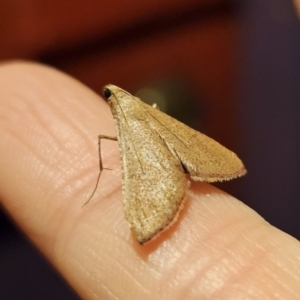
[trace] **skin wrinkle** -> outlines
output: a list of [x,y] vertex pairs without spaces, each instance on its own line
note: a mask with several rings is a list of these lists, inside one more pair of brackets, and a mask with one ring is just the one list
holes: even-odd
[[[224,236],[226,237],[226,244],[221,247],[226,248],[228,244],[228,236],[226,232],[227,231],[231,231],[227,229],[229,229],[234,228],[233,229],[240,225],[237,224],[245,224],[245,218],[244,216],[240,216],[233,219],[232,217],[229,222],[223,223],[219,224],[221,225],[214,228],[210,228],[208,229],[204,226],[202,226],[203,230],[208,233],[205,236],[201,237],[201,241],[202,240],[204,245],[206,245],[212,240],[217,240],[217,237],[219,237],[222,239],[218,239],[219,242],[220,241],[224,242],[222,238]],[[250,228],[253,226],[257,226],[257,221],[251,221],[249,224]],[[243,231],[241,232],[247,232],[249,229],[249,227],[244,225],[243,227]],[[213,251],[214,246],[209,250]],[[254,225],[252,225],[252,222],[254,222]]]
[[[277,257],[277,256],[281,258],[281,262],[282,261],[282,257],[284,257],[283,263],[284,262],[288,262],[290,263],[288,268],[286,268],[286,272],[291,271],[293,268],[295,271],[299,269],[297,268],[295,268],[295,259],[293,260],[290,259],[290,256],[281,256],[284,245],[276,240],[276,244],[273,238],[269,241],[273,248],[275,253],[272,253],[274,254],[270,256],[270,258]],[[296,280],[300,281],[300,274],[296,274],[299,276],[293,275],[292,274],[294,273],[289,272]],[[275,260],[274,258],[274,263],[277,263],[278,258]],[[300,261],[300,257],[298,257],[298,261]],[[278,254],[276,257],[276,253]],[[298,256],[294,257],[297,258],[297,257]]]
[[[38,124],[38,127],[34,126],[29,132],[40,130],[36,128],[42,128],[43,132],[47,134],[48,132],[48,147],[46,148],[51,148],[51,153],[54,149],[56,152],[63,147],[59,139],[53,134],[51,130],[48,130],[48,127],[41,116],[44,114],[39,114],[35,108],[36,104],[34,105],[27,105],[26,113],[27,117],[32,116],[34,120],[34,124]],[[19,136],[19,140],[23,143],[22,144],[27,146],[27,149],[30,149],[34,156],[39,159],[39,166],[43,166],[43,169],[47,168],[51,172],[52,167],[50,162],[44,158],[46,157],[45,152],[41,153],[34,151],[34,147],[37,143],[28,142],[28,136],[32,136],[27,133],[27,134]],[[29,168],[34,168],[36,164],[32,165],[28,165]],[[60,150],[57,154],[58,155],[62,153]],[[31,135],[35,138],[36,134]],[[31,103],[28,100],[27,103]],[[53,147],[54,144],[57,147]],[[60,182],[57,179],[56,182]],[[56,173],[56,178],[58,178]]]
[[[27,164],[22,165],[22,168],[26,168],[27,170],[34,169],[37,176],[38,176],[43,173],[41,166],[44,166],[44,160],[42,156],[43,155],[36,155],[35,156],[36,152],[29,142],[27,142],[25,138],[22,139],[23,136],[20,136],[19,139],[16,139],[16,136],[14,132],[11,132],[11,137],[14,137],[14,140],[18,142],[23,150],[24,153],[26,149],[26,153],[29,154],[31,153],[35,155],[33,156],[32,157],[31,163],[33,160],[36,162],[35,163]],[[28,182],[26,180],[27,188],[29,188]],[[24,181],[24,178],[20,178],[20,180]],[[33,186],[34,184],[35,183],[30,184],[29,182],[30,186]],[[37,187],[41,190],[39,191],[42,191],[41,187]],[[50,171],[49,176],[51,173]],[[33,158],[35,158],[35,161],[34,159]],[[39,166],[38,168],[36,167]],[[24,148],[25,145],[25,149]]]
[[[72,243],[73,237],[77,231],[81,228],[82,224],[88,224],[87,218],[89,215],[89,211],[82,208],[83,207],[74,206],[71,212],[69,209],[61,210],[59,214],[55,212],[53,215],[53,219],[59,218],[61,221],[56,228],[55,234],[60,242],[59,250],[54,252],[54,257],[58,257],[62,250],[68,249]],[[75,219],[71,224],[68,220],[67,215],[72,214],[77,214]],[[49,223],[52,223],[51,217],[50,219]],[[63,231],[59,230],[64,227]]]
[[[198,296],[202,294],[202,295],[212,299],[216,299],[220,295],[225,294],[225,290],[231,289],[237,282],[245,280],[245,276],[242,277],[238,275],[234,276],[232,272],[228,272],[228,270],[225,265],[221,264],[225,257],[219,257],[211,267],[204,271],[199,272],[192,280],[190,280],[189,284],[185,284],[190,288],[186,288],[185,295],[192,296],[193,293],[197,294]],[[249,265],[249,267],[240,268],[234,273],[239,273],[246,274],[250,277],[253,272],[249,271],[255,269],[254,265]],[[226,278],[220,278],[220,274],[222,274],[221,269],[226,270]],[[216,286],[216,282],[222,282],[221,285]],[[209,291],[208,287],[213,287]],[[211,275],[213,274],[217,275],[216,277]],[[208,284],[209,281],[212,285]]]
[[[211,203],[215,203],[219,207],[221,207],[221,212],[226,202],[226,206],[231,206],[227,209],[233,214],[238,213],[242,209],[243,213],[250,216],[255,213],[258,218],[264,221],[264,219],[256,213],[250,208],[246,206],[239,200],[231,196],[230,202],[227,197],[229,195],[225,192],[220,190],[215,190],[208,194],[204,192],[209,186],[205,183],[196,184],[192,181],[192,187],[193,189],[188,190],[187,194],[191,197],[191,201],[197,201],[200,195],[206,200],[210,201],[202,201],[202,207],[209,211],[209,218],[213,218],[215,220],[223,220],[225,214],[221,214],[217,209],[211,209]],[[202,215],[202,211],[198,212],[198,210],[196,213]],[[189,213],[194,214],[195,212],[193,210]]]
[[[277,260],[272,259],[275,257],[274,252],[276,252],[277,249],[272,248],[273,252],[270,251],[269,254],[268,258],[270,262],[273,262],[277,268],[281,270],[283,272],[290,277],[290,278],[289,282],[291,283],[292,282],[291,279],[295,279],[294,282],[296,285],[299,280],[299,279],[292,275],[291,274],[288,270],[288,268],[284,268],[283,265],[284,264],[278,264]],[[278,273],[276,272],[270,272],[270,276],[273,280],[277,282],[277,284],[282,286],[283,288],[289,292],[290,293],[295,295],[293,296],[297,296],[297,295],[290,286],[291,285],[287,285],[283,282],[281,280],[276,274]]]
[[[218,265],[218,263],[228,256],[228,255],[227,251],[224,255],[220,256],[219,256],[218,252],[222,253],[223,252],[218,250],[217,255],[213,261],[211,260],[206,263],[207,267],[204,267],[204,265],[199,265],[199,270],[201,270],[201,272],[197,273],[191,278],[186,277],[188,283],[187,283],[183,285],[188,287],[187,290],[190,290],[191,284],[193,282],[195,282],[205,274],[207,274],[207,273],[211,267],[212,266]],[[181,257],[183,258],[182,261],[176,261],[176,265],[185,266],[183,265],[190,266],[186,268],[186,274],[189,274],[191,269],[191,265],[186,263],[184,263],[186,259],[193,251],[197,251],[196,247],[194,250],[188,249],[188,251],[187,252],[182,254]],[[174,272],[173,270],[169,270],[168,272],[169,276],[165,277],[163,281],[165,282],[169,282],[169,278],[171,278],[175,280],[174,276]],[[234,240],[227,244],[226,244],[225,248],[230,248],[230,246],[234,246],[238,240]],[[177,282],[181,282],[182,284],[183,277],[182,279],[183,274],[179,274],[181,275],[176,279]],[[209,252],[213,249],[206,247],[207,243],[205,241],[202,246],[202,247],[207,249]],[[182,296],[186,294],[184,290],[179,294]],[[242,233],[238,239],[240,241],[243,237]],[[227,279],[227,286],[229,286],[229,282],[233,280],[228,281]],[[249,232],[249,228],[244,228],[246,229],[244,230]],[[182,297],[178,297],[178,299],[185,299]],[[231,279],[233,275],[230,275]],[[183,272],[180,269],[181,273]],[[214,233],[213,236],[215,237]],[[197,270],[193,271],[196,272]],[[198,245],[193,245],[196,246]]]
[[[147,294],[150,294],[150,291],[144,287],[143,283],[138,280],[139,276],[134,277],[133,273],[129,271],[126,271],[126,268],[124,268],[124,261],[121,256],[119,259],[118,256],[114,256],[116,257],[112,257],[114,262],[113,268],[116,273],[118,269],[125,273],[127,280],[131,280],[136,283],[136,287],[134,289],[135,293],[138,293],[137,287],[138,287],[144,292]],[[105,252],[107,251],[101,251],[104,255],[104,258],[103,256],[102,260],[107,260],[106,256],[107,256],[111,256],[110,255],[108,252],[107,255],[105,255]],[[105,280],[105,278],[102,282],[102,280],[96,280],[96,284],[104,284]],[[95,280],[95,277],[93,277],[93,280]],[[104,249],[101,250],[105,250],[105,247]],[[105,272],[102,273],[105,274]],[[109,286],[107,285],[106,285],[107,287]]]
[[[59,139],[55,134],[51,134],[52,132],[52,130],[46,130],[50,135],[52,139],[52,143],[50,140],[49,142],[49,146],[51,145],[53,148],[53,144],[58,144],[57,145],[57,149],[62,149],[66,148],[64,146],[66,145],[59,144],[61,140],[61,136]],[[40,117],[45,115],[44,114],[34,113],[34,111],[35,110],[31,109],[32,112],[35,117],[36,117],[37,123],[42,125],[43,129],[48,129],[48,124],[45,123],[43,118]],[[55,109],[56,107],[58,114],[53,114],[54,118],[56,118],[61,114],[59,108],[58,110],[56,105],[55,107],[52,103],[56,103],[51,101],[51,106],[48,105],[49,108],[51,107]],[[82,134],[81,136],[83,136],[85,140],[89,140],[86,138],[86,134]],[[31,108],[35,108],[37,104],[36,103],[33,105],[31,105]],[[47,111],[47,115],[49,115],[50,110],[48,109]],[[65,124],[66,122],[65,118],[64,120],[65,121],[60,124]],[[77,170],[77,166],[73,169],[76,170]],[[74,132],[71,128],[70,132]],[[60,180],[56,180],[56,183],[60,182],[58,181]],[[61,186],[57,186],[57,188],[61,188]],[[48,118],[50,119],[53,118],[52,116]],[[76,123],[72,122],[72,126],[73,125]],[[62,174],[62,177],[66,175],[64,174]],[[72,179],[72,177],[70,180],[71,183]],[[27,103],[30,103],[28,100]],[[54,143],[53,142],[54,140],[56,142]],[[66,115],[65,117],[68,115],[66,113]],[[67,181],[66,184],[67,185],[68,185]],[[52,128],[51,125],[50,128]],[[66,153],[68,153],[67,150]]]
[[[39,106],[39,109],[35,109],[37,104],[33,105],[29,105],[30,109],[29,111],[27,108],[27,115],[30,110],[31,114],[35,119],[34,123],[39,125],[39,128],[43,128],[44,132],[48,133],[48,139],[47,137],[48,145],[46,148],[49,152],[53,152],[53,146],[56,145],[55,149],[62,149],[58,155],[58,156],[63,155],[68,152],[66,146],[68,143],[66,145],[61,143],[62,140],[66,140],[62,134],[68,135],[74,131],[73,129],[74,125],[79,129],[79,133],[77,133],[77,136],[87,137],[86,136],[83,132],[78,125],[77,127],[75,122],[69,118],[67,114],[64,115],[64,122],[58,122],[58,123],[63,125],[67,128],[70,128],[70,130],[62,130],[61,125],[54,130],[60,133],[58,134],[53,132],[57,122],[52,122],[50,124],[48,120],[58,119],[59,121],[63,116],[58,109],[59,114],[53,113],[52,114],[49,112],[54,112],[58,107],[51,102],[51,106],[48,105],[47,109],[42,105]],[[55,183],[58,190],[65,190],[65,187],[69,186],[70,182],[74,182],[74,176],[63,182],[59,179],[65,179],[66,172],[63,173],[61,173],[61,177],[55,174],[56,178]],[[68,170],[68,173],[73,173],[77,179],[78,177],[78,169],[77,164],[72,171]],[[48,160],[43,159],[43,163],[42,165],[50,170],[51,169],[49,163],[47,164]],[[71,157],[67,157],[74,161],[74,163],[80,159]],[[26,136],[22,139],[26,142]],[[41,111],[46,112],[46,114],[40,113]],[[81,166],[82,164],[78,162],[78,166]],[[85,138],[85,142],[89,139]],[[69,145],[73,144],[70,141]],[[43,158],[44,158],[45,153],[43,153]],[[52,110],[48,109],[52,107]],[[86,145],[83,142],[82,145]],[[80,168],[84,170],[84,167]],[[42,158],[41,154],[40,159]],[[81,159],[82,162],[82,156]]]
[[[243,264],[239,263],[236,265],[240,267],[239,268],[234,270],[235,272],[230,275],[227,279],[223,286],[221,290],[216,290],[213,294],[212,293],[213,297],[218,297],[218,294],[222,295],[222,292],[224,295],[224,289],[231,289],[234,285],[240,283],[238,282],[242,282],[241,286],[245,281],[247,277],[252,278],[255,273],[255,270],[266,257],[267,257],[268,253],[266,252],[260,252],[255,254],[255,258],[253,256],[247,265],[241,265]],[[235,255],[232,255],[231,258],[235,260]],[[243,276],[239,275],[243,273]],[[246,259],[243,260],[246,261]]]
[[[53,217],[54,219],[58,217],[56,213],[56,211],[53,215]],[[73,181],[68,181],[70,180],[66,181],[66,185],[68,185],[70,184],[68,183]],[[67,218],[61,217],[62,220],[66,219],[67,221]],[[61,224],[57,227],[59,227],[63,224]],[[63,216],[61,213],[60,216]],[[49,218],[50,220],[51,223],[51,218]],[[69,230],[72,231],[72,228]],[[76,174],[75,171],[74,174]],[[73,180],[72,177],[71,180]]]
[[[227,236],[226,232],[224,235],[224,231],[228,230],[228,228],[238,226],[237,223],[238,222],[231,222],[226,225],[226,228],[222,227],[223,228],[219,230],[218,234],[214,233],[210,236],[214,237],[215,240],[216,238],[216,236],[223,236],[223,235]],[[224,248],[226,248],[230,247],[230,245],[232,245],[236,244],[237,240],[233,240],[235,241],[231,241],[228,245],[228,242]],[[170,274],[170,277],[173,277],[174,272],[171,269],[170,271],[169,269],[168,274]],[[214,265],[219,265],[215,262],[210,261],[206,263],[209,265],[213,264]],[[167,278],[164,278],[164,282],[170,282],[170,281],[169,277],[165,277]],[[184,262],[180,262],[176,261],[176,264],[183,265],[185,265]],[[249,227],[243,229],[244,232],[249,232]],[[209,244],[207,240],[202,243],[205,245]],[[214,249],[208,248],[209,252],[212,250]],[[191,251],[189,248],[189,252],[191,255]],[[242,239],[242,235],[240,236],[241,238],[239,239]],[[219,257],[217,261],[221,259]],[[181,278],[180,278],[179,281],[183,279]],[[253,226],[250,227],[253,228]],[[183,257],[185,256],[183,255],[182,255]],[[253,231],[255,228],[254,226],[254,228]],[[164,268],[166,267],[165,265]],[[175,266],[175,263],[174,264]]]
[[[90,272],[92,271],[86,268],[87,262],[87,261],[83,259],[83,262],[81,263],[76,260],[73,260],[71,261],[75,261],[75,263],[81,270],[85,275],[85,277],[87,277],[89,282],[92,283],[94,280],[95,282],[94,275],[95,274],[99,274],[96,272]],[[93,284],[89,285],[93,288],[89,289],[88,293],[91,294],[91,292],[96,296],[95,299],[103,299],[101,295],[99,296],[97,290],[98,292],[98,286],[100,285],[103,289],[111,294],[112,293],[108,287],[102,280],[98,280],[96,284],[92,285]],[[86,257],[90,258],[90,252],[86,251],[82,253],[87,255],[86,256]],[[74,278],[74,285],[76,284],[76,280]],[[97,252],[93,251],[94,256],[97,254],[95,253]],[[91,259],[88,259],[88,260],[89,261]],[[77,266],[76,269],[78,269]],[[102,294],[105,295],[105,293]]]
[[[214,237],[214,239],[218,236],[229,236],[225,233],[227,229],[227,228],[231,227],[239,227],[238,223],[244,221],[244,217],[241,217],[239,218],[233,222],[227,223],[225,226],[224,230],[223,231],[221,227],[220,230],[213,232],[209,232],[211,233],[210,237]],[[248,226],[243,228],[243,232],[249,232],[249,228]],[[184,263],[182,261],[181,263],[177,261],[176,264],[179,265],[184,265]],[[171,276],[174,276],[174,274],[172,271],[168,271],[168,274],[171,274]],[[209,240],[204,240],[203,243],[203,245],[207,245],[207,241]],[[236,238],[232,243],[230,244],[235,244],[236,242]],[[168,280],[164,278],[164,282],[168,282]],[[253,228],[253,224],[251,222],[250,224],[252,224],[251,227],[252,228]],[[227,244],[225,244],[227,245],[222,248],[227,248],[225,247],[229,245]],[[185,257],[184,253],[183,255],[182,253],[182,257]],[[258,225],[256,223],[254,228]],[[243,236],[243,234],[240,234],[240,236]],[[218,234],[216,235],[216,232],[218,232]],[[240,240],[242,237],[238,239]],[[209,250],[211,250],[210,248]],[[190,255],[190,252],[189,253]]]
[[[261,247],[257,248],[263,250],[261,253],[264,253],[260,256],[257,257],[260,259],[256,259],[256,263],[254,264],[257,270],[258,268],[258,266],[262,265],[263,266],[266,261],[270,261],[270,257],[275,250],[276,252],[276,249],[268,242],[269,243],[265,243],[263,248]],[[270,272],[267,268],[266,270],[267,272],[263,271],[265,270],[263,268],[261,273],[266,281],[266,275],[269,274],[269,277],[275,279],[272,275],[277,273]],[[256,269],[256,277],[259,272],[258,273]],[[280,282],[277,282],[277,284],[281,285]],[[266,233],[263,235],[266,236]],[[271,294],[274,296],[272,293]],[[236,281],[238,281],[237,279]],[[273,299],[272,297],[271,299]],[[264,254],[266,255],[263,255]]]

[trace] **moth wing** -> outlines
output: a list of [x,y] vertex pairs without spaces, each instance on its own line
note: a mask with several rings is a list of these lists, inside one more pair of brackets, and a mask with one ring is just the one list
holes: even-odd
[[156,131],[161,137],[163,139],[174,156],[178,157],[185,169],[190,175],[193,180],[198,181],[213,182],[218,181],[229,180],[244,175],[246,170],[242,162],[235,153],[229,150],[214,140],[203,134],[191,128],[177,120],[154,108],[142,102],[142,105],[152,118],[153,122],[151,122],[152,129]]
[[[152,130],[147,119],[143,116],[143,112],[139,112],[138,116],[131,117],[129,114],[126,118],[120,118],[117,125],[118,137],[122,160],[123,178],[123,193],[124,209],[126,218],[136,239],[142,244],[149,240],[166,227],[176,220],[179,211],[182,206],[186,189],[189,183],[180,161],[171,154],[165,142],[158,133]],[[132,104],[130,109],[134,109],[134,104]]]

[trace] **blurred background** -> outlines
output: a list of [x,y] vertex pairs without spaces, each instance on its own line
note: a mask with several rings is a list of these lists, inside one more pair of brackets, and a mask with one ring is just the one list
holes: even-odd
[[[299,239],[300,235],[299,207],[300,163],[299,157],[300,147],[300,25],[293,2],[284,0],[250,0],[240,1],[218,0],[167,0],[163,1],[85,0],[0,0],[0,60],[17,59],[29,59],[51,65],[73,76],[100,94],[103,86],[108,83],[116,84],[150,103],[156,102],[162,110],[212,137],[237,153],[243,160],[248,170],[248,176],[217,186],[240,199],[264,217],[268,222]],[[17,229],[3,212],[0,216],[0,299],[79,299],[69,287]]]

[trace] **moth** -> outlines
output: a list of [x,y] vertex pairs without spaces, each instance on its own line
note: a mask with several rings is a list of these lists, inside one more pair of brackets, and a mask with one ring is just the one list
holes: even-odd
[[96,187],[91,197],[97,188],[100,176],[104,168],[101,157],[101,139],[118,140],[122,166],[122,183],[123,199],[125,215],[134,236],[141,245],[148,242],[160,232],[175,222],[184,203],[185,194],[191,180],[206,182],[212,182],[228,180],[244,175],[246,170],[241,160],[234,153],[207,136],[189,127],[159,110],[155,105],[150,106],[119,87],[110,84],[104,87],[103,94],[109,105],[116,125],[117,137],[99,135],[99,155],[100,171]]

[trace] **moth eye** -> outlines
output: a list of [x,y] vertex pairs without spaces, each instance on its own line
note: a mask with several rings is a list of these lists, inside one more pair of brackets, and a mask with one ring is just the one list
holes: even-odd
[[104,88],[103,93],[104,97],[107,99],[109,99],[112,94],[110,89],[106,88]]

